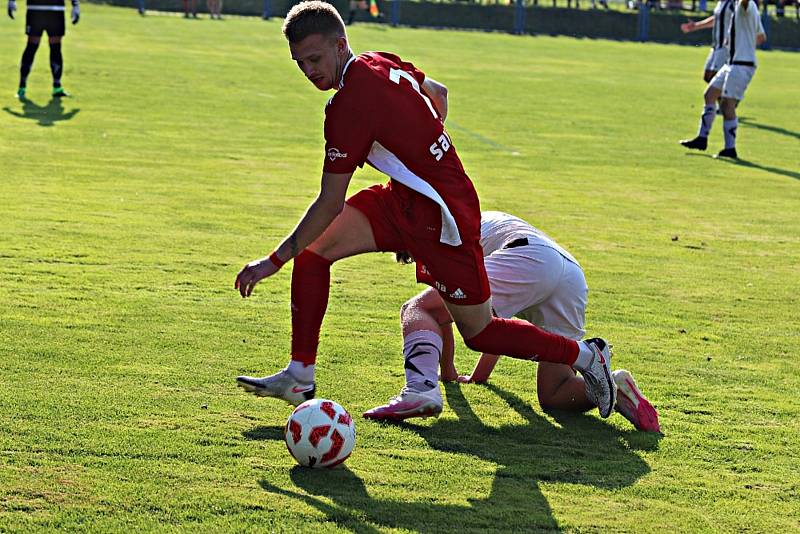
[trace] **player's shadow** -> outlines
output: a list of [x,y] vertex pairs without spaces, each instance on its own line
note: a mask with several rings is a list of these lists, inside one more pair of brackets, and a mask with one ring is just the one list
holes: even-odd
[[781,168],[763,165],[743,159],[717,158],[713,158],[713,156],[706,154],[688,153],[687,156],[696,157],[712,158],[724,163],[734,165],[760,170],[784,176],[798,180],[800,180],[800,172]]
[[[447,504],[447,487],[457,487],[460,492],[476,479],[460,469],[446,472],[424,484],[423,493],[441,491],[441,504],[425,499],[416,499],[413,488],[407,489],[411,498],[397,500],[372,498],[362,480],[346,468],[325,471],[295,467],[290,474],[292,480],[303,492],[278,487],[264,479],[259,484],[268,492],[294,498],[316,508],[339,526],[360,533],[372,533],[388,528],[430,533],[457,531],[496,531],[501,524],[518,531],[560,531],[560,526],[539,486],[539,482],[581,484],[606,489],[614,489],[629,486],[649,471],[649,466],[636,454],[635,449],[657,448],[660,435],[622,432],[592,416],[559,416],[557,425],[535,412],[527,402],[506,391],[490,386],[522,419],[521,423],[494,428],[482,423],[464,398],[459,385],[446,385],[448,405],[458,416],[458,420],[438,419],[431,427],[401,422],[402,427],[417,433],[435,450],[447,455],[460,455],[477,458],[498,465],[488,495],[481,496],[483,484],[473,490],[476,498],[469,498],[467,504]],[[407,487],[409,481],[392,471],[388,471],[383,484]],[[442,457],[441,465],[459,465]],[[441,470],[430,462],[424,469]],[[409,469],[418,470],[420,466],[409,464]]]
[[761,124],[747,117],[739,117],[739,124],[742,125],[783,135],[800,139],[800,133],[783,128],[769,125]]
[[6,106],[2,109],[11,115],[21,118],[36,120],[39,126],[49,127],[53,126],[58,122],[66,121],[72,119],[81,110],[78,108],[65,112],[62,98],[51,98],[47,105],[41,106],[28,99],[22,99],[22,111],[21,113]]

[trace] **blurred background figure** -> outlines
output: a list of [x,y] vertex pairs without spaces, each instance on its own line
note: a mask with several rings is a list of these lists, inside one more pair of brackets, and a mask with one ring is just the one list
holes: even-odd
[[183,0],[184,14],[184,18],[198,18],[197,13],[197,0]]
[[349,15],[346,24],[351,25],[354,21],[358,10],[368,11],[371,17],[375,19],[382,19],[383,15],[380,11],[377,4],[377,0],[350,0],[349,5]]
[[[61,85],[61,77],[63,73],[63,58],[61,48],[61,42],[65,32],[64,0],[28,0],[27,5],[25,25],[25,32],[27,36],[27,44],[21,59],[20,78],[17,96],[20,100],[26,100],[27,79],[31,71],[36,53],[43,33],[47,32],[50,52],[50,65],[53,82],[52,96],[56,98],[69,96]],[[80,16],[79,0],[71,0],[72,5],[71,18],[73,25],[78,23]],[[9,0],[7,10],[8,16],[13,20],[17,9],[16,0]]]
[[222,4],[222,0],[207,0],[207,4],[208,10],[212,19],[222,20],[221,14]]
[[137,0],[137,10],[140,15],[143,16],[145,15],[145,0]]

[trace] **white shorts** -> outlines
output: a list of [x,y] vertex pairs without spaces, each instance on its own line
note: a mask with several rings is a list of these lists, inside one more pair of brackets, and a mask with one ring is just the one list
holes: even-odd
[[728,61],[729,55],[728,48],[722,47],[717,49],[711,48],[706,61],[704,69],[706,71],[711,71],[718,72]]
[[547,331],[579,341],[584,336],[585,310],[588,298],[588,289],[585,278],[580,266],[566,259],[555,249],[540,245],[530,245],[506,249],[499,249],[484,259],[492,294],[492,305],[495,312],[501,318],[519,317]]
[[728,65],[723,66],[717,73],[709,84],[717,89],[721,89],[723,98],[730,98],[739,101],[743,100],[745,92],[757,68],[743,65]]

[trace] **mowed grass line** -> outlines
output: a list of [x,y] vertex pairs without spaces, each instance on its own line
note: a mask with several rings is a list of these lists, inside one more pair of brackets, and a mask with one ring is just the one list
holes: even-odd
[[[241,264],[266,252],[291,229],[318,188],[325,95],[312,90],[291,62],[277,22],[234,18],[221,23],[135,15],[134,11],[90,5],[65,40],[65,85],[76,97],[50,105],[46,45],[40,49],[28,88],[33,104],[25,108],[12,98],[23,41],[21,22],[0,24],[0,224],[0,530],[171,530],[303,532],[716,531],[790,531],[800,528],[798,381],[793,350],[800,342],[797,314],[800,285],[800,111],[789,97],[799,81],[796,53],[761,53],[759,69],[740,111],[739,143],[744,165],[684,152],[675,142],[694,133],[701,106],[702,48],[355,25],[350,31],[353,48],[393,50],[451,88],[451,135],[486,207],[523,216],[565,244],[582,261],[590,285],[589,330],[614,342],[616,366],[631,369],[660,412],[664,437],[636,433],[622,417],[544,415],[536,402],[532,364],[501,361],[489,387],[446,387],[447,406],[441,418],[390,427],[357,420],[358,446],[344,469],[318,473],[294,467],[281,438],[289,406],[249,397],[233,386],[236,374],[272,372],[285,364],[289,330],[289,269],[257,288],[254,300],[242,301],[231,287]],[[387,254],[346,260],[335,267],[318,368],[318,395],[336,399],[356,415],[396,394],[403,380],[396,310],[416,290],[412,268],[395,266]],[[384,179],[368,169],[357,173],[350,191]],[[459,345],[457,365],[467,372],[475,357]],[[720,124],[716,124],[710,147],[721,146]]]

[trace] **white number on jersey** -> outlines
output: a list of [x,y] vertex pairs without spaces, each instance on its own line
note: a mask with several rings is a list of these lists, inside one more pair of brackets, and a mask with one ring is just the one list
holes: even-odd
[[431,145],[429,149],[430,153],[434,156],[437,161],[440,161],[444,155],[449,149],[451,146],[451,142],[446,133],[441,134],[438,139],[438,140]]
[[419,84],[415,78],[409,73],[400,69],[390,69],[390,80],[399,85],[401,78],[407,80],[418,94],[422,97],[434,118],[438,118],[436,111],[428,97],[421,91]]

